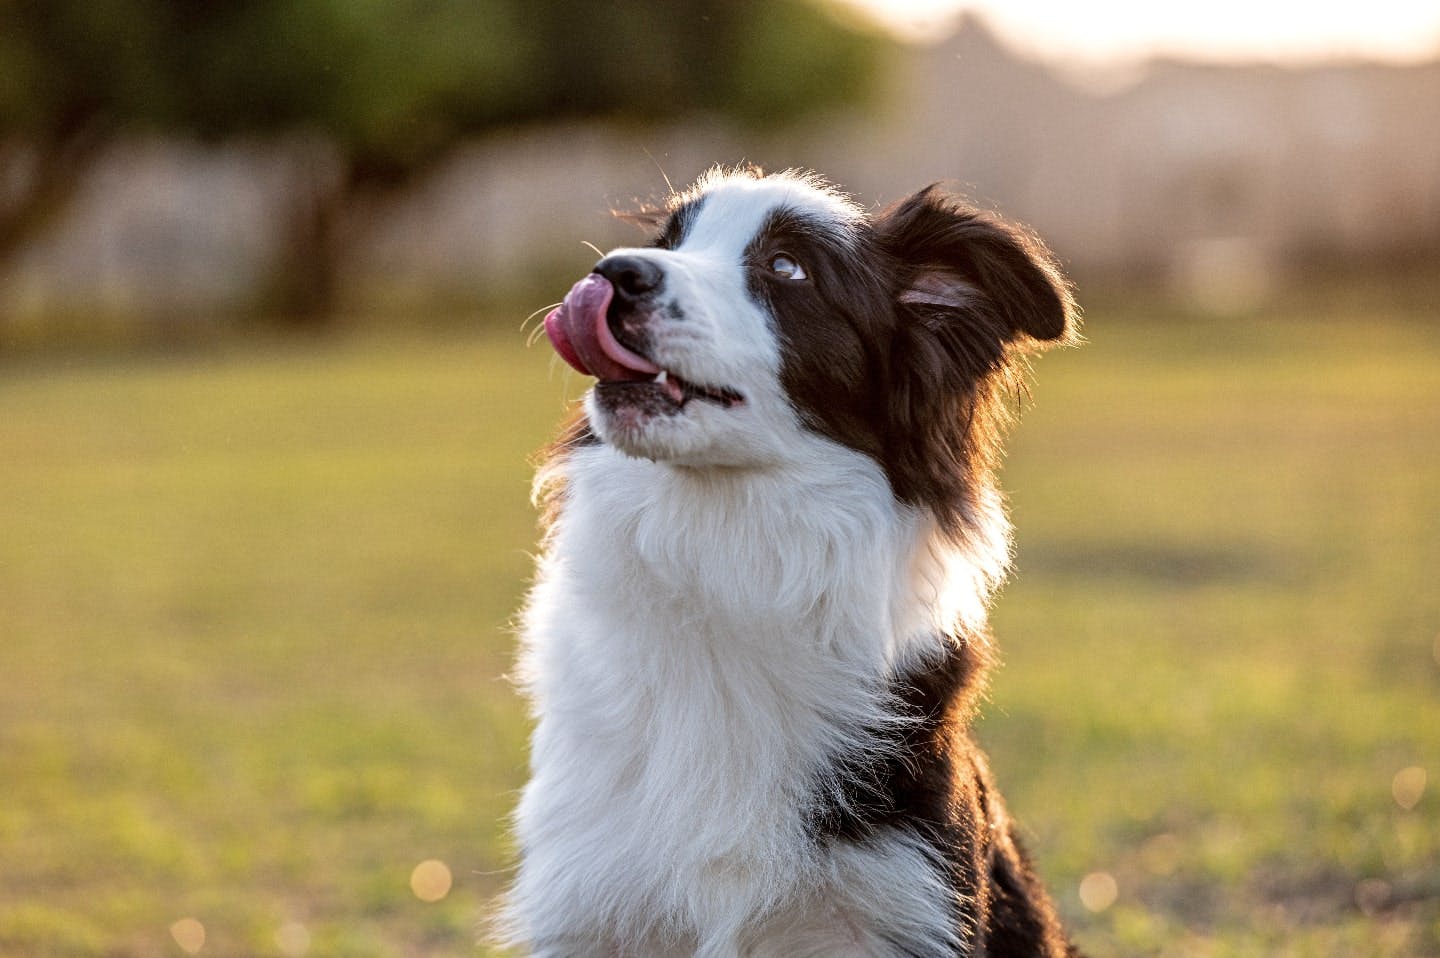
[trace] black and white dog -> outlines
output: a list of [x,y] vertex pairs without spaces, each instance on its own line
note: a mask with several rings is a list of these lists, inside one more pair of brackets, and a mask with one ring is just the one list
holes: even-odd
[[930,188],[874,215],[811,174],[714,171],[654,216],[654,244],[607,254],[545,321],[551,342],[568,363],[598,379],[579,416],[547,456],[536,484],[548,530],[523,622],[522,681],[535,710],[531,777],[515,818],[522,860],[502,916],[510,941],[546,958],[946,956],[1053,956],[1073,954],[967,729],[992,655],[986,609],[1010,562],[1010,529],[994,476],[1007,414],[1030,348],[1074,338],[1074,303],[1048,252],[1029,235]]

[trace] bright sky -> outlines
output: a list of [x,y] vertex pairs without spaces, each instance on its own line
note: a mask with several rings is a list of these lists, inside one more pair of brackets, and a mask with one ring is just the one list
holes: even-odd
[[980,13],[1010,44],[1028,52],[1086,61],[1133,60],[1160,53],[1213,59],[1311,60],[1335,56],[1411,61],[1440,57],[1440,0],[1154,0],[842,0],[871,13],[909,39],[935,38],[963,9]]

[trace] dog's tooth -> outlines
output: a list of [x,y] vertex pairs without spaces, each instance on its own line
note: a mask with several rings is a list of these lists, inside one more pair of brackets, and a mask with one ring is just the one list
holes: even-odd
[[685,399],[685,389],[684,382],[677,377],[671,377],[668,371],[662,370],[653,382],[662,386],[663,390],[677,403],[683,404]]

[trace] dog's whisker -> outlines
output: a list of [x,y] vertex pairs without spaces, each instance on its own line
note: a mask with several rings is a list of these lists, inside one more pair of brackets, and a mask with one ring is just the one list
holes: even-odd
[[605,254],[599,247],[587,240],[581,240],[580,242],[595,252],[597,256],[603,258]]
[[[523,332],[530,323],[536,317],[546,313],[562,305],[562,303],[558,302],[538,308],[524,318],[519,326],[519,330]],[[527,343],[533,342],[533,336]]]
[[663,167],[650,151],[648,148],[642,147],[642,149],[656,167],[666,185],[668,191],[668,195],[672,197],[676,195],[676,191],[671,181]]
[[547,312],[562,305],[562,302],[556,302],[538,308],[527,315],[520,325],[521,330],[532,320],[537,316]]

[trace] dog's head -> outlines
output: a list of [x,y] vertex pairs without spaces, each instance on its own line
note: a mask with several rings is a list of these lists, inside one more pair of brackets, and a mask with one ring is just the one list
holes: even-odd
[[961,524],[966,505],[987,481],[999,451],[1006,389],[1017,387],[1023,350],[1073,337],[1075,321],[1071,295],[1047,251],[1031,236],[930,187],[873,216],[813,175],[714,171],[652,218],[659,232],[649,247],[617,249],[602,259],[545,321],[550,340],[569,364],[599,380],[585,402],[593,435],[627,454],[687,467],[772,468],[803,465],[809,443],[818,435],[868,455],[882,467],[898,500],[930,510],[948,528]]

